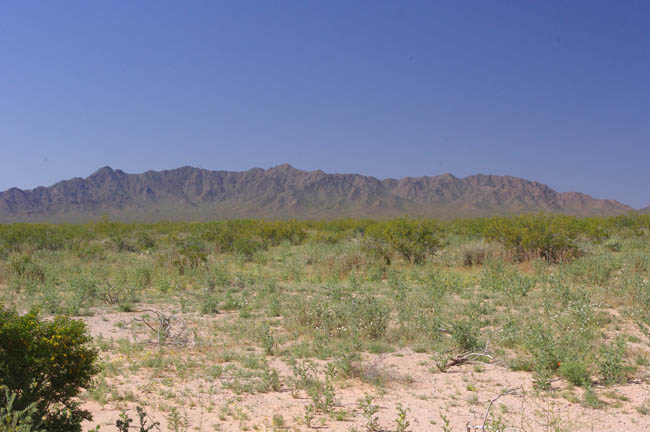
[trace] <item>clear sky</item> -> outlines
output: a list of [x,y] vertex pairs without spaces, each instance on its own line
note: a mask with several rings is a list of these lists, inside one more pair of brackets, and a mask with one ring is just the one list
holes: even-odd
[[85,177],[105,164],[131,173],[190,165],[211,169],[241,170],[287,163],[301,169],[359,173],[383,178],[451,173],[460,177],[477,173],[513,175],[543,182],[560,191],[580,191],[641,207],[650,205],[650,1],[604,1],[311,1],[23,1],[0,1],[0,191],[13,186],[29,188],[77,176]]

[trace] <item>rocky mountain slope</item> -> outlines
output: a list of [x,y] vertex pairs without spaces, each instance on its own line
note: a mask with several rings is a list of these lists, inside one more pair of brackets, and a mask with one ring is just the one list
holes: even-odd
[[0,222],[31,221],[83,221],[96,219],[104,215],[119,220],[205,220],[229,218],[315,218],[364,217],[381,218],[402,215],[436,217],[479,216],[540,211],[581,215],[607,215],[624,213],[633,209],[616,201],[596,199],[581,193],[560,193],[543,184],[515,177],[478,174],[460,179],[448,173],[438,176],[380,180],[373,177],[354,174],[328,174],[321,171],[302,171],[285,164],[265,170],[257,168],[242,172],[214,171],[186,166],[178,169],[131,174],[105,166],[85,179],[79,178],[58,182],[52,186],[25,190],[14,188],[0,193]]

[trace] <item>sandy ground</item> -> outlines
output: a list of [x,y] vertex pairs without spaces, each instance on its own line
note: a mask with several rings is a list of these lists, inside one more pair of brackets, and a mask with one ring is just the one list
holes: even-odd
[[[379,389],[356,378],[336,382],[336,412],[347,412],[340,416],[315,413],[312,428],[323,431],[365,431],[365,421],[358,406],[358,400],[368,393],[374,396],[374,403],[379,406],[378,417],[381,430],[396,431],[397,404],[408,408],[409,431],[445,431],[442,415],[447,417],[451,431],[466,431],[468,425],[481,426],[491,401],[490,418],[501,416],[509,431],[650,431],[650,415],[637,408],[645,406],[650,410],[650,380],[641,379],[624,385],[605,387],[595,386],[595,392],[604,404],[599,409],[588,408],[581,404],[583,389],[571,389],[561,380],[553,381],[553,391],[542,394],[534,392],[532,373],[513,371],[497,364],[466,364],[451,368],[444,373],[437,370],[432,355],[404,349],[396,352],[366,356],[363,363],[369,372],[383,377],[385,384]],[[279,372],[283,385],[279,392],[237,395],[223,386],[223,378],[212,379],[200,374],[179,374],[178,366],[170,365],[162,369],[140,368],[125,371],[124,375],[112,376],[106,380],[121,393],[132,395],[125,400],[110,401],[103,405],[88,399],[83,406],[92,412],[94,421],[83,426],[85,430],[98,424],[102,430],[117,430],[114,425],[121,409],[128,409],[132,417],[136,417],[135,405],[145,405],[150,418],[161,422],[160,431],[175,430],[166,421],[171,408],[176,405],[180,414],[187,417],[190,428],[181,430],[213,431],[268,430],[309,430],[304,421],[305,407],[312,402],[303,390],[294,395],[286,385],[292,369],[279,358],[268,357],[269,364]],[[123,339],[145,341],[148,337],[145,329],[132,330],[131,322],[139,314],[110,313],[84,318],[93,336],[116,340]],[[189,359],[205,359],[205,353],[198,348],[171,348]],[[128,359],[112,353],[113,359],[128,365]],[[143,342],[141,350],[156,350],[152,346]],[[282,422],[272,420],[277,414],[282,416]],[[223,314],[214,319],[227,319],[227,315]],[[315,362],[324,366],[326,362]]]

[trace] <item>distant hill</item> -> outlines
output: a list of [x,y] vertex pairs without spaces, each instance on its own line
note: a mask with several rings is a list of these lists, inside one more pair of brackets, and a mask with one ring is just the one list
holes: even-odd
[[646,214],[650,214],[650,206],[643,208],[639,210],[639,213]]
[[206,220],[232,218],[304,218],[325,219],[345,217],[361,217],[382,218],[404,215],[448,218],[453,217],[499,215],[539,211],[580,215],[610,215],[624,213],[633,209],[616,201],[595,199],[588,195],[574,192],[560,193],[541,183],[513,177],[480,174],[462,178],[447,174],[438,176],[380,180],[373,177],[354,174],[328,174],[321,171],[301,171],[286,164],[265,170],[257,168],[242,172],[214,171],[186,166],[178,169],[131,174],[105,166],[88,177],[61,181],[51,186],[25,190],[13,188],[0,193],[0,222],[32,221],[75,222],[97,219],[105,214],[113,219],[129,221],[184,220]]

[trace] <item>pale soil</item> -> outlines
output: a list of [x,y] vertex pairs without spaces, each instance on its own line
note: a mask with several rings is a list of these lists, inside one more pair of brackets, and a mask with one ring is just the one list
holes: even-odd
[[[346,411],[350,413],[342,422],[331,416],[317,414],[312,426],[322,431],[366,430],[357,402],[366,393],[370,393],[379,407],[378,417],[381,430],[395,430],[396,406],[400,404],[407,408],[411,431],[443,431],[442,415],[447,416],[452,431],[466,431],[466,425],[482,425],[489,402],[508,389],[513,392],[498,399],[493,405],[490,414],[501,415],[509,430],[544,431],[650,431],[650,414],[642,414],[636,409],[645,406],[650,408],[650,382],[643,377],[625,385],[606,387],[595,386],[595,391],[604,406],[598,409],[587,408],[580,403],[583,398],[581,388],[568,389],[565,381],[555,380],[553,391],[542,394],[534,392],[532,374],[528,372],[516,372],[496,364],[475,365],[467,364],[450,368],[446,373],[438,372],[431,354],[415,353],[407,348],[396,352],[365,356],[363,363],[367,373],[383,377],[386,385],[377,388],[358,379],[336,381],[336,411]],[[135,419],[135,405],[143,405],[151,418],[161,422],[161,431],[169,430],[165,417],[175,405],[180,413],[187,416],[192,430],[210,431],[273,430],[273,415],[281,415],[285,425],[274,430],[309,430],[303,421],[304,409],[312,401],[302,390],[294,398],[288,386],[291,369],[280,357],[267,357],[268,364],[279,372],[283,388],[278,392],[237,395],[222,386],[226,375],[211,380],[204,372],[205,368],[218,363],[211,351],[220,349],[213,346],[165,347],[165,352],[171,356],[197,362],[188,366],[188,370],[179,370],[179,363],[162,368],[141,367],[130,370],[129,364],[155,354],[159,347],[146,342],[149,336],[145,328],[132,326],[132,320],[138,313],[108,313],[84,318],[93,336],[116,340],[123,339],[139,341],[136,353],[123,354],[114,349],[102,354],[102,358],[123,366],[120,372],[107,378],[106,382],[120,394],[133,393],[127,400],[110,400],[102,406],[86,397],[83,407],[93,412],[94,421],[85,425],[84,430],[99,424],[102,430],[117,430],[114,425],[121,409],[126,408]],[[210,332],[213,321],[227,322],[232,316],[228,314],[220,314],[210,318],[193,315],[185,318],[198,333]],[[250,352],[263,353],[260,348],[248,348]],[[326,361],[316,361],[324,367]]]

